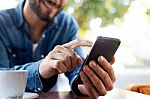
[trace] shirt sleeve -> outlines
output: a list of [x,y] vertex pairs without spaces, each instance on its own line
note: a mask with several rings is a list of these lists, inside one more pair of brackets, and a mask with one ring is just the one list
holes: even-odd
[[43,90],[43,86],[42,82],[40,78],[39,71],[39,66],[42,61],[41,59],[40,61],[28,63],[23,65],[15,66],[11,69],[16,70],[28,70],[28,75],[27,80],[26,91],[29,92],[36,92],[37,93],[42,91]]
[[[70,42],[71,41],[78,38],[77,32],[78,30],[78,26],[76,22],[72,16],[72,19],[70,23],[70,29],[69,33],[73,33],[72,34],[70,38]],[[80,69],[81,69],[81,65],[77,66],[77,67],[74,71],[70,72],[69,71],[66,73],[64,74],[68,77],[71,88],[72,88],[72,85],[76,78],[78,73],[79,73]],[[85,57],[83,53],[81,48],[79,47],[75,49],[75,51],[82,59],[83,61]]]
[[46,81],[51,82],[50,84],[49,82],[49,86],[47,86],[46,85],[46,90],[42,88],[45,88],[45,87],[42,82],[39,72],[39,67],[42,61],[43,60],[36,61],[38,62],[33,62],[22,65],[15,66],[11,68],[9,67],[10,63],[10,60],[9,60],[7,51],[2,41],[0,39],[0,70],[28,70],[27,82],[26,89],[27,92],[35,92],[37,93],[43,91],[48,91],[48,89],[52,88],[56,82],[57,78],[57,76],[52,77]]

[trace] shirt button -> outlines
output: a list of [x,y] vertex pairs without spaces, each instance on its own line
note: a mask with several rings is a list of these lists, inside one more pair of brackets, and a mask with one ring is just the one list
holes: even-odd
[[44,57],[44,55],[41,55],[42,60]]
[[37,93],[39,91],[35,90],[33,91]]
[[38,88],[38,91],[41,92],[41,88]]
[[43,33],[42,38],[45,38],[45,34],[44,35]]
[[11,49],[9,48],[8,47],[8,52],[10,52],[12,54],[13,53]]
[[15,58],[16,56],[16,54],[13,54],[12,57]]

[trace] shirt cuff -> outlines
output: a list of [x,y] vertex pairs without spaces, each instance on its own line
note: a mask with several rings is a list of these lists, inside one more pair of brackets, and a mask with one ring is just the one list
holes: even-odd
[[79,91],[78,86],[78,82],[76,78],[72,83],[71,88],[73,93],[77,96],[86,96],[84,95]]
[[42,92],[46,92],[50,90],[56,83],[57,81],[58,75],[55,75],[47,79],[42,78],[40,74],[39,73],[39,67],[42,61],[41,59],[40,61],[36,62],[30,64],[30,66],[27,66],[28,72],[29,70],[28,75],[28,79],[27,84],[26,91],[29,91],[39,93],[42,91]]
[[41,91],[46,92],[47,92],[55,85],[57,81],[58,75],[55,75],[47,79],[45,79],[40,75],[41,80],[43,85],[43,90]]
[[26,91],[39,93],[40,92],[43,90],[43,86],[39,75],[39,67],[42,61],[40,59],[40,61],[32,63],[26,64],[27,65],[31,65],[26,67],[28,68],[26,68],[28,71],[28,77],[27,82]]

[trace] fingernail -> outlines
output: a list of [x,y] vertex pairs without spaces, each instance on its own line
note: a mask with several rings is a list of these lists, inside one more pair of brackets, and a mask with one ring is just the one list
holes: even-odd
[[91,61],[90,63],[90,67],[95,67],[96,65],[94,61]]
[[78,58],[77,61],[78,66],[80,64],[82,64],[82,60]]
[[84,68],[84,71],[89,72],[90,72],[90,70],[86,65]]
[[102,62],[104,60],[103,56],[100,56],[98,59],[98,61]]
[[84,75],[83,74],[82,70],[80,73],[80,76]]
[[84,77],[84,74],[82,70],[80,73],[80,77]]

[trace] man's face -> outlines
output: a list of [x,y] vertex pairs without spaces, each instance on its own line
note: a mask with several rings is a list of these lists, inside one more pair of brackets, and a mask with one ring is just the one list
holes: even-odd
[[64,7],[67,1],[68,0],[29,0],[29,4],[34,13],[38,16],[39,16],[40,19],[44,21],[51,21]]

